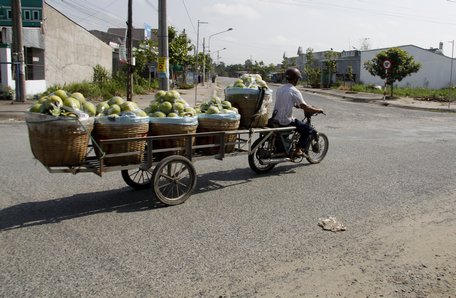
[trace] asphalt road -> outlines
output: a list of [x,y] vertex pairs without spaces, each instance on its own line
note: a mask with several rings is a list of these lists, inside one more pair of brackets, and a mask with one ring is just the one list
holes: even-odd
[[[259,176],[249,169],[246,156],[228,158],[223,161],[211,160],[196,162],[198,181],[195,193],[182,205],[165,207],[154,201],[150,190],[133,191],[124,184],[119,172],[109,173],[101,178],[92,174],[51,174],[32,158],[25,124],[0,124],[1,143],[0,202],[0,297],[139,297],[231,297],[274,296],[292,286],[291,296],[313,294],[332,283],[326,279],[320,265],[328,260],[341,259],[360,250],[360,243],[365,243],[379,227],[385,227],[412,215],[423,215],[430,206],[436,209],[455,205],[456,181],[454,173],[456,140],[454,115],[392,108],[373,104],[354,103],[321,96],[305,94],[307,102],[325,109],[327,116],[314,117],[315,127],[329,136],[330,146],[326,159],[320,164],[281,164],[268,175]],[[339,233],[324,232],[317,224],[319,217],[334,216],[347,226],[347,231]],[[312,289],[300,289],[299,285],[310,273],[321,274],[321,282]],[[290,266],[294,263],[292,271],[284,270]]]

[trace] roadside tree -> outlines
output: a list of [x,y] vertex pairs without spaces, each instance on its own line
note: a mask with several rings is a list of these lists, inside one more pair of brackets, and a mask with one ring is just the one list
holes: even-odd
[[199,52],[198,55],[198,71],[201,76],[202,76],[203,70],[204,69],[206,73],[206,77],[211,68],[213,63],[212,58],[210,58],[210,55],[206,53]]
[[347,67],[346,72],[344,78],[344,87],[346,82],[348,80],[350,88],[350,91],[352,91],[352,88],[354,80],[353,68],[351,65]]
[[247,59],[244,63],[244,70],[250,72],[251,74],[252,70],[254,64],[252,60],[251,59]]
[[[191,41],[186,34],[185,30],[178,34],[174,27],[170,26],[168,28],[169,50],[169,60],[170,64],[176,68],[180,67],[182,70],[182,83],[185,83],[188,69],[190,65],[194,64],[194,56],[189,54],[189,53],[193,48]],[[176,80],[175,74],[171,73],[171,77]],[[170,69],[173,70],[173,67]]]
[[255,60],[255,61],[252,67],[251,72],[252,73],[260,74],[261,75],[263,79],[267,79],[270,75],[275,69],[275,65],[273,64],[266,65],[263,61],[259,61],[259,62]]
[[214,71],[216,75],[221,76],[228,76],[227,67],[223,61],[222,61],[215,65],[215,69]]
[[227,75],[230,77],[239,77],[240,72],[244,71],[245,70],[245,66],[242,64],[233,64],[231,65],[227,65],[226,68]]
[[326,87],[331,87],[333,74],[336,73],[336,69],[337,65],[336,59],[339,55],[339,53],[334,51],[331,49],[332,50],[324,52],[325,62],[324,60],[325,69],[327,76],[327,83]]
[[304,72],[306,77],[307,84],[311,86],[312,87],[316,88],[320,86],[320,77],[321,73],[320,68],[314,66],[313,48],[308,48],[307,47],[305,56],[306,60],[304,68]]
[[151,65],[157,61],[158,53],[158,43],[150,39],[141,41],[137,48],[134,49],[135,62],[134,73],[138,75],[143,76],[147,75],[148,71],[148,66]]
[[[374,76],[378,76],[382,79],[385,80],[386,84],[390,86],[391,93],[390,96],[393,97],[393,85],[396,81],[400,81],[406,77],[410,75],[419,71],[421,67],[420,63],[414,61],[414,58],[405,51],[399,48],[392,48],[387,50],[379,52],[373,59],[365,62],[364,67],[370,74]],[[384,68],[384,63],[387,59],[391,64],[389,69]]]
[[[192,49],[191,41],[187,36],[187,35],[184,29],[180,34],[172,26],[168,26],[168,32],[169,52],[170,74],[172,79],[176,79],[173,73],[173,69],[177,66],[181,67],[183,74],[183,82],[185,82],[186,74],[189,66],[193,64],[194,56],[188,54]],[[136,75],[144,76],[148,72],[148,66],[155,64],[157,62],[158,52],[158,43],[152,39],[148,39],[141,42],[137,48],[135,48],[135,62],[136,60],[135,71]]]
[[296,57],[292,57],[290,58],[286,57],[286,55],[284,52],[282,62],[280,66],[281,70],[284,72],[290,67],[295,67],[296,65],[297,60]]

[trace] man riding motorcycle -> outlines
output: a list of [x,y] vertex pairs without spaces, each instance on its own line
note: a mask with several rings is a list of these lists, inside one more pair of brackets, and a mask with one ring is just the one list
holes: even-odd
[[309,105],[305,102],[301,93],[295,86],[302,77],[300,71],[296,68],[288,68],[285,73],[285,77],[288,83],[277,89],[276,96],[276,100],[274,110],[274,119],[282,126],[295,126],[297,131],[300,133],[300,138],[295,152],[295,156],[305,156],[308,154],[304,150],[307,140],[311,135],[316,133],[315,129],[311,126],[297,119],[292,116],[293,107],[303,109],[305,113],[315,114],[324,112],[323,110]]

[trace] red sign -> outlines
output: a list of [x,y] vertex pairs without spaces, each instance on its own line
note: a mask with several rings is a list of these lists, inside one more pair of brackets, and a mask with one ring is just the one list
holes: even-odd
[[384,60],[383,63],[383,67],[386,69],[390,69],[391,67],[391,62],[388,60]]

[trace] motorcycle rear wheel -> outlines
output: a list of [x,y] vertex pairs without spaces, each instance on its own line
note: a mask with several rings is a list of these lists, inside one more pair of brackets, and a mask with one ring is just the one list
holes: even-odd
[[260,144],[263,140],[263,138],[259,138],[253,143],[252,148],[259,147],[255,149],[255,150],[248,155],[248,159],[249,165],[252,170],[258,174],[264,174],[270,171],[274,168],[276,164],[262,164],[261,159],[262,151],[269,151],[271,150],[273,145],[272,142],[272,138],[269,138],[263,143],[259,146],[257,145]]

